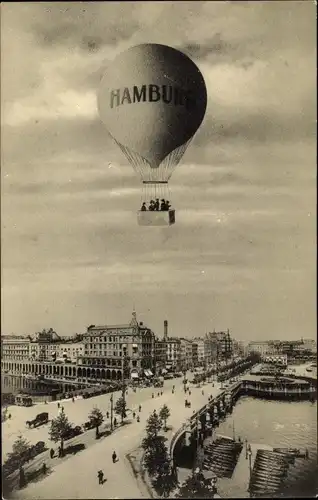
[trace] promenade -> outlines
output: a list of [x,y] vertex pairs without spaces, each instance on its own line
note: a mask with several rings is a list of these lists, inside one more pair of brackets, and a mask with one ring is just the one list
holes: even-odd
[[[145,426],[147,418],[154,409],[158,410],[166,403],[171,413],[168,423],[175,433],[191,415],[206,404],[210,395],[215,397],[220,391],[220,385],[209,383],[200,388],[190,386],[191,390],[191,396],[187,395],[187,399],[191,400],[192,408],[185,408],[184,404],[185,398],[182,378],[166,381],[163,390],[163,395],[158,396],[158,389],[150,388],[139,389],[135,394],[130,389],[127,398],[128,408],[135,411],[142,404],[139,424],[128,415],[131,422],[102,440],[92,442],[90,446],[75,456],[61,462],[54,459],[51,464],[48,460],[47,465],[52,467],[52,473],[36,483],[30,483],[24,490],[15,490],[12,497],[24,499],[33,498],[39,499],[100,498],[147,498],[144,491],[140,491],[130,465],[125,456],[139,446],[145,434]],[[49,411],[50,418],[55,417],[58,411],[56,402],[45,405],[39,404],[31,408],[12,408],[12,418],[4,430],[6,452],[10,451],[13,443],[20,431],[32,444],[42,439],[49,447],[48,432],[49,426],[29,430],[25,426],[25,421],[31,418],[41,411]],[[86,400],[68,401],[62,403],[66,413],[72,423],[78,425],[86,421],[90,410],[95,406],[101,409],[104,413],[110,409],[110,393]],[[103,469],[107,481],[102,485],[98,485],[97,474],[98,469]],[[111,456],[114,449],[120,461],[113,465]],[[114,393],[114,402],[120,397],[120,393]],[[175,393],[172,394],[172,385],[175,385]],[[81,435],[76,441],[81,442]],[[154,392],[155,398],[151,397]]]

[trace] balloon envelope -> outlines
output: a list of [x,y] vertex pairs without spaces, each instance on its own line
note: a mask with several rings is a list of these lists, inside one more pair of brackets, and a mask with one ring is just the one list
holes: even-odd
[[131,48],[117,56],[110,65],[102,78],[98,96],[98,105],[100,116],[108,131],[116,142],[145,159],[151,167],[156,168],[171,152],[188,142],[193,136],[201,124],[205,114],[207,102],[207,93],[203,76],[191,59],[181,52],[168,46],[157,44],[142,44]]

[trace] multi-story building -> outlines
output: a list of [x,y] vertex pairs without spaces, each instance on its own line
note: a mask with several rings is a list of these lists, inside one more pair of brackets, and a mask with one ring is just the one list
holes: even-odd
[[74,342],[71,341],[58,343],[55,346],[56,349],[53,357],[56,361],[61,360],[65,362],[77,363],[78,358],[82,357],[84,353],[84,345],[82,341]]
[[25,360],[29,359],[30,355],[30,346],[31,340],[29,337],[2,335],[1,338],[1,360],[14,360],[18,361]]
[[180,370],[181,368],[181,342],[179,338],[168,337],[166,340],[166,369],[171,370]]
[[263,356],[271,354],[275,354],[273,345],[271,345],[269,341],[250,341],[247,347],[247,351],[250,355],[250,353],[256,353],[260,354],[262,358]]
[[58,362],[65,361],[76,363],[79,356],[83,355],[84,351],[84,345],[82,341],[66,340],[66,341],[60,337],[50,340],[47,338],[37,337],[29,342],[29,356],[31,360],[38,361],[56,361]]
[[193,366],[204,366],[205,364],[205,340],[201,338],[194,338],[192,342],[192,350]]
[[101,370],[101,377],[106,379],[139,378],[143,375],[149,376],[153,375],[155,337],[154,333],[142,323],[137,323],[136,314],[134,311],[130,324],[116,325],[103,325],[99,326],[91,325],[83,336],[84,350],[83,356],[79,358],[79,364],[90,368],[94,367]]
[[194,339],[192,342],[192,365],[193,367],[197,367],[199,365],[198,358],[198,345],[196,341]]
[[192,359],[192,342],[190,339],[180,338],[180,369],[183,370],[187,370],[193,366]]
[[317,341],[313,339],[301,339],[302,341],[302,349],[305,350],[310,351],[313,353],[317,353]]
[[227,359],[233,356],[233,342],[230,336],[229,330],[225,331],[227,332],[222,331],[218,332],[209,332],[206,336],[206,351],[207,363],[214,363],[219,361],[223,359]]
[[229,330],[225,331],[215,332],[211,333],[211,338],[213,342],[214,338],[216,342],[218,347],[218,355],[222,358],[226,359],[232,356],[233,352],[233,342],[230,336]]
[[199,338],[194,341],[197,343],[198,349],[198,362],[199,366],[201,366],[205,365],[205,344],[204,339]]
[[156,374],[162,373],[161,372],[161,371],[166,369],[167,353],[167,345],[166,340],[162,339],[155,338],[154,345],[154,370]]

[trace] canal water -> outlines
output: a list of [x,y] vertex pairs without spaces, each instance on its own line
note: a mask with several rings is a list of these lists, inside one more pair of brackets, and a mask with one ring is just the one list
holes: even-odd
[[[295,489],[307,490],[302,497],[307,495],[314,496],[317,492],[314,478],[318,476],[317,471],[317,403],[303,401],[299,402],[275,401],[265,400],[244,396],[237,401],[232,414],[227,416],[226,420],[220,424],[214,433],[233,437],[233,422],[236,440],[240,436],[243,442],[246,438],[250,443],[264,444],[274,447],[283,447],[303,449],[307,448],[309,452],[309,460],[295,459],[295,465],[291,465],[288,474],[288,482],[292,489],[287,496],[298,496]],[[218,479],[218,491],[221,497],[234,498],[247,498],[246,484],[234,470],[232,479]],[[248,471],[248,459],[245,465]],[[302,480],[304,484],[300,487]]]
[[7,374],[3,374],[1,378],[1,388],[2,394],[8,394],[10,393],[15,395],[21,392],[32,394],[45,394],[49,395],[53,392],[62,392],[63,388],[63,385],[55,382],[51,382],[47,383],[45,381],[30,379],[20,376],[14,376]]

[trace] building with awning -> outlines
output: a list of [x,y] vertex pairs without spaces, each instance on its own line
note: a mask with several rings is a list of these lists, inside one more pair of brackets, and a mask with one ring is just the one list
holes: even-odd
[[131,371],[131,375],[130,373],[131,379],[139,379],[139,375],[137,371]]
[[152,377],[153,375],[152,371],[149,369],[144,369],[144,373],[146,377]]

